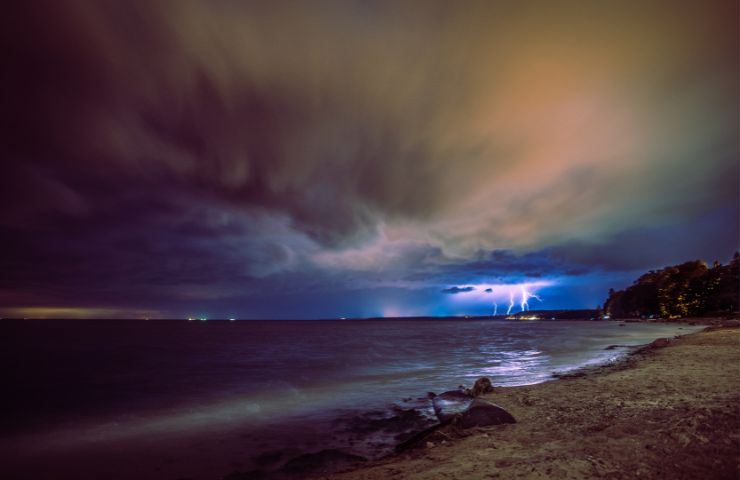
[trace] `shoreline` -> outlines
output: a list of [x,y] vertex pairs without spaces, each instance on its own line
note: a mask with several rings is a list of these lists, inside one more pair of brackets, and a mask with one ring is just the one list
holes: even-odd
[[463,431],[446,426],[418,448],[361,464],[350,470],[327,475],[315,475],[309,478],[340,480],[466,478],[737,478],[740,471],[737,453],[740,446],[740,349],[740,328],[709,327],[701,331],[678,336],[665,348],[651,344],[635,348],[615,362],[581,369],[539,384],[498,388],[482,397],[508,410],[517,420],[518,424],[478,427]]
[[[8,470],[10,478],[107,478],[196,479],[250,480],[308,478],[335,478],[319,476],[333,474],[336,478],[355,479],[386,478],[386,473],[354,477],[355,473],[385,465],[406,464],[409,455],[417,460],[423,459],[425,453],[439,454],[474,437],[510,427],[518,428],[526,423],[520,410],[541,409],[536,392],[549,385],[566,383],[578,386],[583,378],[598,377],[610,370],[629,368],[625,362],[637,361],[630,352],[643,349],[644,345],[619,345],[619,358],[566,371],[561,380],[553,377],[554,369],[547,370],[549,378],[539,383],[520,386],[499,387],[484,398],[505,408],[518,419],[520,424],[462,431],[439,430],[438,438],[428,439],[434,444],[432,448],[424,448],[380,457],[366,454],[356,446],[367,439],[368,432],[381,432],[396,439],[389,447],[408,441],[407,433],[412,434],[430,426],[419,415],[420,407],[414,403],[394,405],[392,417],[385,415],[367,416],[368,412],[359,411],[342,418],[341,431],[354,435],[358,443],[329,441],[313,438],[303,450],[282,448],[277,444],[261,453],[252,451],[245,445],[247,436],[271,440],[269,428],[257,433],[252,429],[228,428],[214,428],[198,435],[176,436],[172,433],[151,431],[145,438],[113,440],[78,448],[73,446],[57,451],[20,450],[21,443],[5,443],[5,455],[18,449],[15,454],[5,458],[10,461],[1,470]],[[441,478],[435,475],[416,477],[402,465],[398,478]],[[446,471],[442,477],[459,478],[489,478],[485,476],[468,475],[458,476],[455,471]],[[447,463],[466,456],[448,452]],[[698,327],[685,329],[682,338],[693,336]],[[670,329],[662,335],[681,335],[682,329]],[[536,393],[526,398],[518,398],[519,393],[530,390]],[[116,432],[127,426],[123,423],[109,426]],[[609,350],[608,342],[604,342],[600,348]],[[552,399],[562,401],[562,395],[556,394]],[[657,337],[652,335],[641,340],[645,342]],[[371,460],[365,461],[355,455],[367,456]],[[528,443],[524,451],[531,449]],[[118,465],[115,471],[110,466]]]
[[[353,448],[322,446],[318,443],[313,450],[288,460],[289,469],[277,468],[273,464],[264,469],[259,468],[252,470],[236,470],[222,477],[225,480],[260,480],[264,479],[289,480],[296,478],[325,478],[320,475],[330,475],[340,473],[353,466],[369,465],[395,458],[406,449],[406,445],[429,430],[440,431],[438,424],[417,420],[416,430],[405,430],[395,437],[403,439],[396,441],[395,447],[391,443],[389,453],[367,458],[361,457],[365,453]],[[535,383],[501,385],[496,389],[513,389],[541,385],[561,379],[580,377],[618,368],[630,360],[632,355],[649,346],[650,342],[630,345],[607,345],[603,350],[620,350],[611,358],[593,362],[569,369],[551,371],[548,377]],[[409,405],[397,404],[392,417],[372,421],[378,423],[384,422],[389,431],[399,432],[393,427],[409,421],[409,417],[419,414],[423,408],[418,405]],[[638,323],[661,323],[699,328],[689,319],[666,322],[644,321]],[[540,320],[532,323],[548,323],[552,320]],[[698,332],[694,329],[683,336]],[[356,415],[358,420],[363,416],[362,412]],[[440,433],[447,439],[448,434]],[[281,452],[277,451],[272,453],[276,455]],[[483,395],[485,400],[491,400]],[[292,468],[295,462],[297,468]],[[599,323],[613,323],[604,321]],[[672,335],[681,333],[676,331]],[[413,398],[409,397],[404,402]]]

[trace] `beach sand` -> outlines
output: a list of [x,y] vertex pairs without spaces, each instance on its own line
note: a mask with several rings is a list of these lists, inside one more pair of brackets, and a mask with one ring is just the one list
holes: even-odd
[[395,456],[368,463],[354,470],[320,478],[339,480],[382,479],[546,479],[553,478],[586,479],[599,478],[740,479],[740,328],[723,328],[684,336],[674,340],[665,348],[647,349],[631,356],[621,364],[580,375],[530,386],[499,388],[484,398],[505,408],[516,417],[519,423],[461,431],[448,426],[421,443],[420,447]]

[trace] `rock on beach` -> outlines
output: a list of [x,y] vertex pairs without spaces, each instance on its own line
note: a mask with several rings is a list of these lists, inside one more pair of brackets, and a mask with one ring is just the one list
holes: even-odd
[[475,399],[464,412],[463,412],[453,421],[458,426],[465,428],[480,427],[484,426],[516,423],[515,419],[511,414],[501,407],[490,402],[480,399]]

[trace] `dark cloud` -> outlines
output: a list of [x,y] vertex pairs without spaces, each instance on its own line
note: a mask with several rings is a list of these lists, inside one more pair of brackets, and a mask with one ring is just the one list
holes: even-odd
[[493,289],[491,288],[486,288],[485,291],[487,293],[492,293],[493,291]]
[[582,274],[586,271],[601,270],[618,272],[660,268],[692,259],[727,261],[739,247],[740,227],[737,210],[728,204],[726,208],[720,208],[709,214],[677,224],[657,225],[621,232],[607,239],[588,242],[569,242],[549,248],[548,253],[553,258],[558,258],[565,265],[571,265],[566,274]]
[[442,290],[442,293],[449,294],[456,294],[461,293],[470,292],[475,290],[475,287],[471,286],[462,287],[454,286],[452,287],[446,288]]

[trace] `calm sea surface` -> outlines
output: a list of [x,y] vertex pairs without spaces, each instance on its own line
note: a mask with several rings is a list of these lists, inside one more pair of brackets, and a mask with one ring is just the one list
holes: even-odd
[[[624,349],[604,350],[608,345],[640,345],[659,337],[688,333],[698,326],[601,322],[454,320],[303,321],[0,321],[3,346],[0,359],[6,372],[1,438],[17,447],[21,455],[65,449],[69,452],[111,445],[150,445],[150,452],[176,438],[215,439],[240,460],[230,465],[250,467],[253,458],[263,453],[278,451],[298,453],[336,447],[371,457],[383,454],[397,441],[398,432],[357,428],[357,418],[386,418],[415,407],[422,415],[430,415],[426,394],[472,384],[477,377],[489,376],[495,385],[520,385],[546,381],[555,373],[615,359]],[[181,454],[197,455],[184,446]]]

